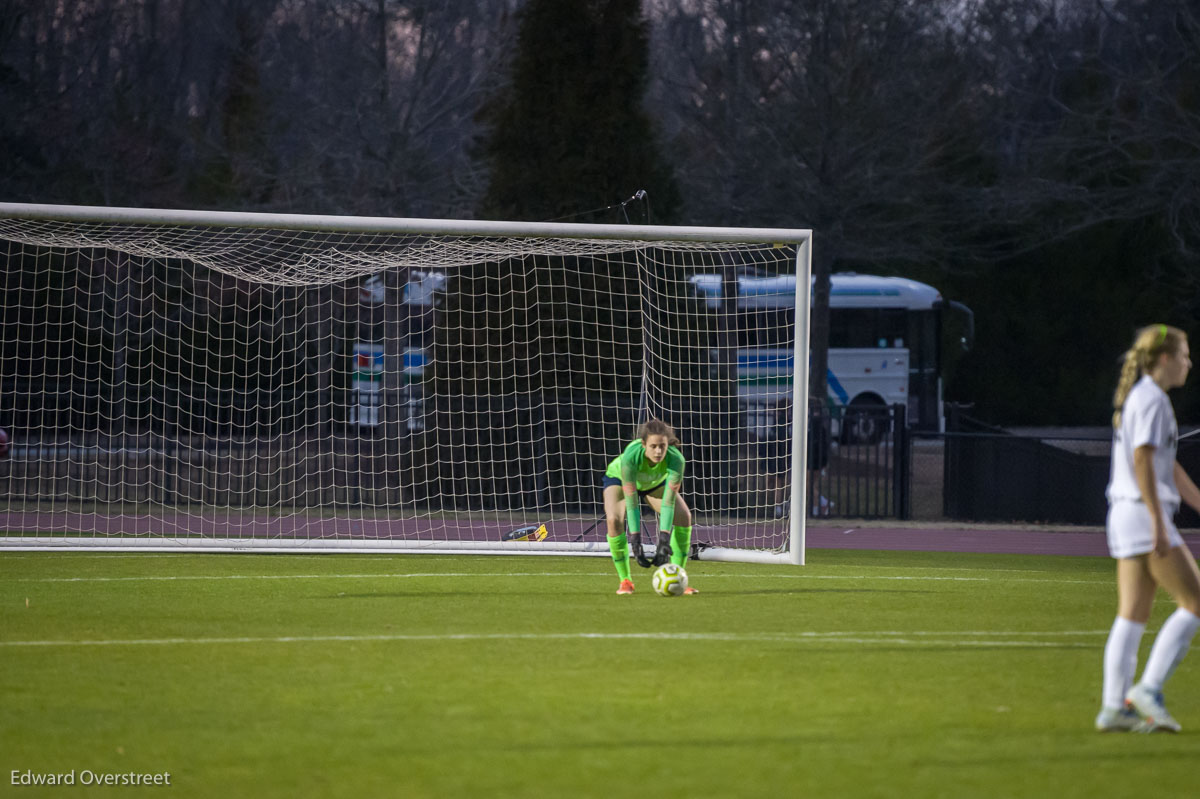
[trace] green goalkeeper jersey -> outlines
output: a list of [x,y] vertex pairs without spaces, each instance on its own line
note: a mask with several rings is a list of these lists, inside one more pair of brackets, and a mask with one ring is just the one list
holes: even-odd
[[[604,476],[618,479],[625,483],[633,483],[638,491],[646,491],[666,482],[662,499],[662,511],[659,517],[661,531],[671,531],[673,522],[675,492],[673,486],[681,484],[686,462],[681,450],[674,446],[669,446],[663,461],[653,465],[646,456],[643,442],[638,438],[629,443],[621,455],[610,462]],[[635,492],[632,496],[626,496],[627,516],[630,532],[640,533],[640,515],[637,510],[638,496]]]

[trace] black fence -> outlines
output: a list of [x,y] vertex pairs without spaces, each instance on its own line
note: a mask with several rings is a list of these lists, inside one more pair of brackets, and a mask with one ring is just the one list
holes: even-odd
[[944,456],[944,513],[947,518],[976,521],[1019,521],[1076,524],[1103,524],[1106,511],[1105,489],[1108,478],[1109,457],[1084,454],[1048,444],[1038,439],[1019,436],[969,418],[953,406],[948,406]]
[[816,517],[875,518],[910,519],[912,505],[911,432],[906,422],[906,405],[853,408],[853,417],[846,417],[847,408],[826,408],[810,413],[808,462],[810,466],[809,515]]
[[[947,404],[947,430],[944,440],[944,517],[956,520],[1104,525],[1107,508],[1105,493],[1110,471],[1110,439],[1096,436],[1056,436],[1047,439],[1017,435],[971,418],[957,406]],[[1200,474],[1200,442],[1186,439],[1179,444],[1177,459],[1188,473]],[[1200,527],[1200,516],[1184,505],[1175,519],[1180,527]]]

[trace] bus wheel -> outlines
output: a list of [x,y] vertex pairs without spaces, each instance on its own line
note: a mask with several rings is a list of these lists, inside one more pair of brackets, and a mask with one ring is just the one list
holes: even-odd
[[881,402],[868,398],[856,398],[846,409],[842,427],[844,442],[851,445],[877,445],[883,438],[889,426],[887,407]]

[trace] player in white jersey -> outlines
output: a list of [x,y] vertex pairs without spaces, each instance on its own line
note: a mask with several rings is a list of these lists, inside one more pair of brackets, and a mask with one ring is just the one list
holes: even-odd
[[[1183,385],[1191,367],[1189,347],[1184,331],[1161,324],[1140,329],[1132,348],[1126,352],[1120,380],[1114,394],[1113,441],[1106,528],[1110,553],[1117,560],[1118,612],[1104,650],[1102,708],[1094,724],[1099,731],[1179,731],[1180,726],[1163,705],[1162,688],[1187,651],[1200,622],[1200,570],[1172,521],[1181,501],[1200,511],[1200,490],[1176,461],[1177,427],[1167,390]],[[1158,632],[1139,682],[1133,686],[1139,645],[1150,615],[1156,590],[1161,584],[1179,605]]]

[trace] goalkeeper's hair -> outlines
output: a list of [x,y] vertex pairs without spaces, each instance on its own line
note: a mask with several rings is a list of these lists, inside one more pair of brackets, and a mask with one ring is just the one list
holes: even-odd
[[650,435],[662,435],[666,437],[669,445],[679,447],[681,443],[676,433],[672,427],[664,421],[652,418],[640,426],[638,433],[639,438],[644,444]]
[[1133,346],[1124,354],[1121,374],[1113,399],[1114,413],[1111,421],[1114,429],[1119,428],[1124,403],[1133,386],[1142,375],[1149,373],[1162,354],[1176,355],[1187,340],[1186,333],[1181,329],[1163,324],[1157,324],[1144,327],[1138,330]]

